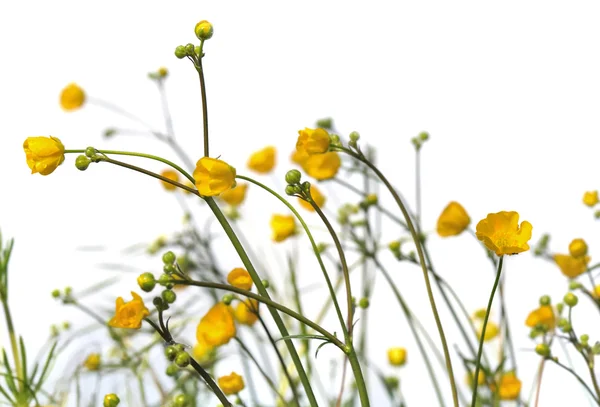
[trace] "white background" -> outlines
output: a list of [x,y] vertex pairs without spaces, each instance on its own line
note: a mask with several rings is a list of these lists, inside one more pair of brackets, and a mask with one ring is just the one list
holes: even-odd
[[[411,203],[414,198],[414,158],[410,139],[425,129],[432,137],[423,150],[423,214],[425,230],[433,230],[439,212],[451,200],[461,201],[475,223],[489,212],[516,210],[533,225],[533,243],[545,232],[552,233],[551,250],[565,253],[571,238],[584,237],[590,244],[593,261],[600,242],[592,212],[580,202],[584,191],[598,188],[598,111],[600,106],[599,7],[597,2],[510,1],[502,2],[360,2],[214,2],[102,1],[19,1],[0,4],[0,41],[3,56],[0,71],[0,226],[4,237],[17,238],[11,266],[11,301],[18,328],[33,350],[45,341],[50,323],[81,319],[80,314],[66,310],[50,298],[50,290],[68,285],[81,289],[111,274],[96,267],[98,263],[114,261],[125,245],[149,241],[178,227],[182,215],[176,202],[153,179],[101,164],[81,173],[74,168],[72,155],[52,176],[29,175],[21,145],[28,135],[55,135],[68,147],[138,150],[176,158],[159,143],[134,137],[102,138],[103,129],[115,125],[132,127],[131,123],[91,104],[76,113],[64,113],[57,104],[61,87],[74,80],[92,97],[115,102],[160,129],[163,125],[157,91],[145,74],[164,65],[171,71],[167,86],[179,140],[193,158],[201,155],[200,105],[197,79],[191,63],[174,58],[174,46],[194,41],[193,28],[198,19],[208,19],[215,25],[215,35],[206,45],[205,65],[209,100],[211,155],[223,158],[244,173],[248,153],[272,143],[279,148],[279,180],[290,166],[286,162],[300,128],[312,126],[317,118],[332,116],[340,132],[360,131],[363,140],[378,147],[378,162]],[[521,364],[524,397],[528,395],[538,361],[522,321],[544,293],[560,299],[568,286],[556,266],[525,254],[507,259],[506,275],[509,311]],[[485,305],[494,274],[473,238],[466,236],[443,240],[433,235],[431,244],[438,270],[454,284],[471,310]],[[385,348],[412,344],[412,340],[397,306],[391,299],[372,307],[372,358],[385,368]],[[552,367],[546,370],[540,405],[585,405],[587,401],[574,379]],[[401,371],[402,387],[410,405],[434,405],[429,385],[414,346],[407,366]],[[426,324],[431,320],[420,273],[404,265],[397,278]],[[133,274],[120,288],[97,294],[104,306],[135,287]],[[597,314],[575,320],[581,334],[597,322]],[[257,197],[246,216],[251,225],[261,202]],[[103,245],[108,251],[85,253],[75,248]],[[384,284],[378,282],[379,298],[390,296]],[[268,231],[258,231],[269,251]],[[269,213],[279,210],[263,202],[261,210]],[[381,388],[373,386],[373,400],[380,400]],[[450,344],[459,340],[450,329]]]

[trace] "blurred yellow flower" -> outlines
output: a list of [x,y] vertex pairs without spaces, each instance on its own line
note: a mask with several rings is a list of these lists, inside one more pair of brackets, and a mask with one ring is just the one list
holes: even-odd
[[322,154],[314,154],[307,157],[302,167],[308,175],[318,180],[324,180],[332,178],[336,175],[341,165],[341,160],[337,152],[327,152]]
[[[474,372],[468,372],[465,378],[465,382],[468,386],[472,388],[473,387],[474,377]],[[485,382],[485,374],[481,369],[478,373],[478,377],[477,384],[482,386]]]
[[209,359],[211,354],[215,347],[209,345],[203,341],[198,341],[193,348],[192,352],[194,359],[201,363]]
[[165,67],[160,67],[157,72],[159,76],[163,78],[167,76],[168,74],[168,69]]
[[276,242],[281,242],[291,236],[295,234],[296,230],[296,225],[294,216],[290,215],[282,215],[274,214],[271,219],[270,224],[272,231],[272,240]]
[[437,232],[441,237],[445,237],[458,235],[464,231],[469,225],[471,220],[466,211],[458,202],[452,201],[444,208],[437,221]]
[[99,369],[101,358],[100,354],[96,353],[90,353],[83,364],[85,368],[91,371],[95,371]]
[[[484,337],[484,342],[487,342],[495,338],[499,335],[500,330],[498,325],[491,321],[488,321],[486,328],[486,331]],[[477,327],[477,339],[481,338],[481,334],[482,326],[478,326],[480,327]]]
[[584,194],[583,199],[583,203],[588,206],[591,207],[595,206],[599,202],[598,191],[596,190],[594,191],[586,191]]
[[472,316],[472,319],[476,319],[482,320],[484,319],[487,312],[488,311],[484,308],[482,308],[475,311]]
[[393,347],[388,349],[387,354],[389,363],[393,366],[403,366],[406,362],[407,352],[405,348],[401,347]]
[[516,212],[509,212],[503,211],[498,213],[491,213],[477,224],[476,231],[476,235],[479,240],[483,242],[488,249],[495,252],[497,256],[506,255],[511,255],[523,252],[529,250],[529,246],[527,243],[531,238],[532,226],[529,222],[523,221],[519,227],[519,214]]
[[553,308],[549,305],[543,305],[538,308],[530,312],[525,322],[526,326],[533,328],[539,325],[544,325],[550,330],[554,329],[556,323],[556,319]]
[[75,83],[70,83],[61,91],[60,98],[60,104],[62,108],[66,111],[73,111],[79,109],[85,103],[86,97],[84,90]]
[[249,159],[247,164],[250,169],[256,172],[263,174],[268,173],[274,168],[276,161],[276,150],[274,146],[269,146],[252,154]]
[[305,163],[309,156],[305,151],[301,151],[295,150],[290,157],[291,161],[299,165],[303,168],[304,168]]
[[590,256],[585,256],[576,258],[570,255],[559,254],[555,254],[553,258],[555,262],[559,267],[562,273],[569,278],[574,278],[580,275],[586,271],[588,264],[590,260]]
[[254,324],[258,319],[258,301],[254,299],[248,299],[242,302],[239,302],[234,312],[235,318],[239,323],[244,324],[250,326]]
[[229,273],[227,277],[228,283],[233,286],[245,290],[251,290],[253,283],[253,281],[250,275],[245,269],[241,268],[233,268]]
[[229,395],[236,394],[243,390],[245,386],[242,376],[239,375],[233,372],[229,375],[223,376],[218,378],[218,384],[221,389],[225,395]]
[[[320,209],[324,206],[326,199],[325,197],[316,186],[312,185],[311,184],[310,191],[313,200],[317,205]],[[307,210],[314,212],[315,210],[311,204],[304,200],[298,197],[300,206]]]
[[241,204],[245,200],[248,184],[238,184],[232,189],[226,191],[221,194],[219,198],[228,204],[232,206],[237,206]]
[[588,251],[588,246],[584,239],[578,238],[577,239],[573,239],[569,245],[569,252],[572,257],[578,258],[582,257],[586,255]]
[[[170,169],[166,169],[161,172],[161,175],[166,178],[173,181],[178,182],[179,182],[179,174],[177,171]],[[166,190],[169,191],[174,191],[178,188],[176,186],[167,182],[163,181],[161,181],[161,183]]]
[[298,130],[299,136],[297,140],[296,147],[297,151],[301,151],[307,153],[308,155],[324,153],[328,151],[330,143],[330,137],[327,131],[321,128],[313,129],[306,128],[303,130]]
[[232,188],[235,184],[235,180],[236,172],[235,168],[231,166],[224,161],[207,157],[204,157],[197,161],[193,176],[195,180],[195,184],[200,194],[204,196],[216,196]]
[[500,400],[516,400],[519,396],[522,384],[520,380],[516,377],[514,372],[507,372],[502,376],[500,380],[498,393]]
[[32,174],[39,173],[42,175],[49,175],[63,162],[65,157],[64,154],[65,149],[61,141],[57,138],[51,136],[49,137],[28,137],[23,144],[23,148],[26,155],[26,162],[30,169]]
[[112,327],[133,329],[137,329],[141,328],[141,323],[142,319],[150,314],[148,309],[146,308],[142,299],[139,295],[134,292],[131,292],[133,299],[132,301],[125,303],[122,297],[117,297],[116,304],[115,316],[107,323]]
[[103,400],[103,407],[116,407],[120,403],[120,399],[119,398],[116,394],[112,393],[108,394],[106,394]]
[[198,342],[214,347],[223,345],[229,342],[236,334],[236,329],[232,313],[231,307],[221,302],[219,302],[212,307],[199,322],[196,334]]

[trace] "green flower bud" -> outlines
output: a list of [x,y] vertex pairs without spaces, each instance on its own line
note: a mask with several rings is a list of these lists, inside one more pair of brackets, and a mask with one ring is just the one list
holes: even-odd
[[181,395],[177,395],[174,399],[174,406],[177,407],[187,407],[190,405],[190,401],[188,396],[184,394],[179,394]]
[[330,134],[330,145],[333,146],[341,146],[340,138],[339,135],[335,134]]
[[310,189],[311,185],[309,181],[306,181],[301,184],[301,186],[302,190],[308,194],[310,191]]
[[195,48],[194,44],[188,43],[185,47],[186,56],[194,56],[195,54]]
[[354,131],[350,133],[349,137],[351,142],[356,143],[360,138],[360,134],[358,132]]
[[51,293],[52,297],[55,298],[59,298],[61,294],[60,295],[60,290],[56,289],[54,289]]
[[265,289],[269,288],[270,284],[268,280],[264,279],[261,282],[263,285]]
[[89,157],[87,158],[92,158],[96,153],[96,149],[93,147],[87,147],[85,150],[85,156]]
[[365,297],[364,297],[360,299],[358,305],[359,307],[365,309],[369,307],[369,299]]
[[76,159],[75,164],[76,168],[80,170],[80,171],[84,171],[88,168],[91,161],[89,158],[84,155],[79,155]]
[[183,368],[187,367],[190,363],[190,357],[188,353],[186,352],[179,352],[175,359],[175,363],[178,367]]
[[176,267],[175,265],[171,263],[172,264],[165,264],[163,267],[163,271],[167,274],[169,275],[174,273],[176,271]]
[[170,283],[168,282],[171,280],[171,276],[167,274],[161,274],[159,277],[158,282],[161,286],[165,286]]
[[385,383],[388,388],[393,389],[397,389],[399,385],[399,378],[395,376],[387,376],[389,377],[385,377]]
[[563,299],[564,303],[568,305],[569,307],[573,307],[577,305],[578,301],[578,297],[574,294],[570,292],[566,294]]
[[166,358],[170,361],[173,361],[176,357],[179,352],[178,350],[175,346],[171,345],[165,348],[165,354]]
[[64,321],[62,325],[63,329],[66,330],[70,329],[71,325],[70,322],[66,321]]
[[296,187],[291,185],[287,185],[285,189],[285,193],[289,196],[292,196],[296,194]]
[[576,290],[581,288],[582,287],[581,283],[580,283],[576,281],[571,281],[569,284],[569,290]]
[[547,295],[545,295],[541,297],[540,296],[539,303],[542,306],[547,306],[551,304],[551,298]]
[[165,303],[161,297],[154,297],[153,300],[153,304],[157,309],[158,310],[164,310],[168,309],[168,304]]
[[66,286],[68,287],[65,287],[64,292],[65,296],[70,296],[72,293],[72,288],[70,286]]
[[544,357],[548,357],[550,354],[550,349],[547,343],[541,343],[537,345],[536,344],[535,350],[537,354]]
[[428,132],[422,131],[418,136],[419,139],[424,142],[428,140],[430,136]]
[[556,306],[558,314],[561,314],[563,310],[564,306],[564,304],[562,303],[558,303]]
[[169,304],[171,304],[175,302],[176,298],[176,293],[169,289],[165,289],[167,290],[163,290],[161,294],[162,299]]
[[184,45],[180,45],[176,47],[175,52],[175,56],[179,59],[181,59],[187,56],[187,52],[186,47],[182,46]]
[[211,38],[213,34],[214,30],[213,25],[209,22],[205,20],[202,20],[196,24],[194,31],[198,39],[203,40],[207,40]]
[[321,242],[317,244],[317,251],[320,255],[321,254],[328,248],[328,244]]
[[594,216],[596,219],[600,218],[600,210],[596,210],[594,213]]
[[143,291],[147,292],[151,292],[154,288],[156,284],[155,276],[151,273],[147,272],[139,275],[137,279],[137,282],[139,286]]
[[230,305],[233,300],[233,295],[228,293],[229,294],[225,294],[222,298],[222,302],[226,305]]
[[319,119],[316,123],[317,127],[322,128],[326,130],[328,130],[332,129],[333,121],[333,119],[331,118],[324,118],[323,119]]
[[293,170],[288,171],[285,176],[285,181],[289,184],[294,185],[299,183],[301,179],[301,172],[295,169],[291,169]]
[[388,248],[393,252],[397,252],[400,251],[401,243],[400,241],[396,240],[394,241],[393,241],[388,244]]
[[600,342],[597,341],[593,346],[592,349],[592,353],[595,355],[599,355],[600,353]]
[[120,401],[119,397],[116,394],[112,393],[110,394],[106,394],[103,401],[103,407],[116,407],[119,405]]
[[582,345],[587,346],[588,344],[589,339],[589,335],[587,334],[582,334],[580,337],[580,341]]
[[162,260],[165,265],[171,265],[175,262],[176,258],[175,254],[171,251],[168,251],[164,253],[162,257]]
[[176,375],[179,370],[179,368],[174,364],[170,364],[166,369],[165,373],[166,373],[167,376],[172,377]]

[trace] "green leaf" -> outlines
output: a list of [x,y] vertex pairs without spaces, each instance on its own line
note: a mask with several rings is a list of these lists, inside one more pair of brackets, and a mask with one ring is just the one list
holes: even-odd
[[18,391],[16,386],[15,385],[14,379],[12,373],[12,368],[10,365],[5,349],[2,350],[3,356],[3,363],[5,367],[7,373],[4,375],[7,383],[7,385],[13,394],[18,394]]
[[28,379],[27,374],[27,358],[26,351],[24,343],[22,336],[20,336],[19,339],[20,350],[21,356],[21,361],[23,374],[23,382],[25,386],[25,387],[29,387]]
[[46,374],[53,357],[58,341],[55,341],[50,350],[46,359],[43,370],[42,371],[37,384],[36,383],[34,393],[37,393],[38,391],[41,387],[45,379]]

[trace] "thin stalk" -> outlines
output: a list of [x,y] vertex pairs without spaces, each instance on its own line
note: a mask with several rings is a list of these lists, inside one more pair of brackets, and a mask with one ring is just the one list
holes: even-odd
[[17,344],[17,340],[11,315],[8,302],[6,297],[2,294],[2,303],[4,311],[6,321],[7,325],[7,330],[9,335],[13,357],[14,362],[20,391],[23,391],[24,382],[23,371],[23,366],[21,365],[20,354],[19,349]]
[[203,39],[200,46],[201,54],[198,59],[198,63],[196,67],[199,76],[201,96],[202,104],[203,126],[204,153],[204,157],[209,157],[209,145],[208,122],[207,101],[205,80],[203,71],[202,60],[203,56],[202,52],[204,40]]
[[594,394],[594,393],[581,377],[572,369],[558,361],[552,358],[548,358],[547,360],[551,361],[557,365],[573,375],[588,392],[591,396],[594,401],[600,406],[600,399],[597,398]]

